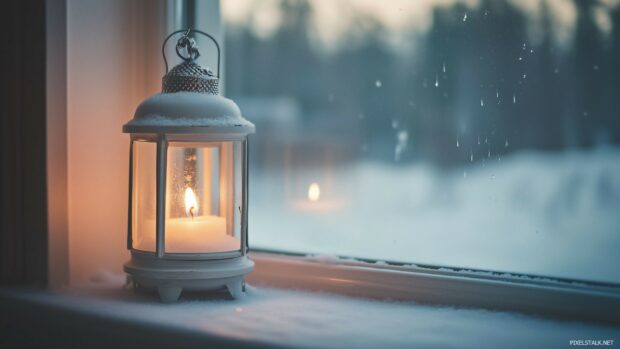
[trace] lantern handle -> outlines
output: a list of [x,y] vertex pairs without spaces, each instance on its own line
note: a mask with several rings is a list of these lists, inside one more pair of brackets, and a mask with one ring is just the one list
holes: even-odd
[[[205,32],[195,29],[188,28],[188,29],[177,30],[167,36],[162,45],[162,54],[164,61],[167,75],[168,71],[168,62],[165,53],[165,47],[169,39],[173,36],[179,33],[185,33],[178,41],[175,49],[178,56],[185,61],[197,59],[200,55],[198,48],[192,38],[189,38],[189,34],[193,32],[201,34],[209,38],[214,43],[217,50],[217,78],[220,78],[220,46],[213,36],[210,35]],[[181,48],[186,48],[188,55],[186,58],[180,51]]]

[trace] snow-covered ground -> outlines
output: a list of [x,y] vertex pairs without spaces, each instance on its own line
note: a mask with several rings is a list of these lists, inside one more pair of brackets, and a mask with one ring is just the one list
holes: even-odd
[[[302,170],[292,179],[286,174],[251,172],[250,233],[250,247],[307,253],[347,256],[391,261],[486,269],[620,283],[620,148],[603,147],[592,150],[557,153],[522,152],[500,159],[496,157],[447,173],[426,164],[395,166],[370,162],[359,162],[355,165],[333,169]],[[320,200],[311,203],[307,196],[307,189],[313,181],[321,186]]]

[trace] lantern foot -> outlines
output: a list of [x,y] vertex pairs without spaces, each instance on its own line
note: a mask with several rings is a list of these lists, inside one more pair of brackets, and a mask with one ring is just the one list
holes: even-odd
[[233,299],[237,299],[241,298],[244,294],[244,280],[238,280],[240,281],[233,282],[227,285],[227,288],[229,292]]
[[182,287],[163,286],[159,286],[158,288],[158,292],[161,300],[165,303],[173,303],[177,301],[182,291]]

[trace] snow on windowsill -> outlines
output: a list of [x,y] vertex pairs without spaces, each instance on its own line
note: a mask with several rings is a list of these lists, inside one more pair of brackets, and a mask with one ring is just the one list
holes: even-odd
[[565,347],[571,339],[616,339],[620,337],[620,330],[612,327],[574,322],[557,321],[506,312],[421,305],[409,302],[394,302],[357,299],[329,294],[275,289],[248,286],[247,293],[241,300],[231,300],[223,293],[200,293],[184,294],[177,304],[161,304],[154,293],[143,292],[137,293],[124,288],[124,274],[101,273],[87,284],[55,292],[43,291],[23,293],[16,293],[16,297],[27,301],[41,302],[81,313],[85,316],[94,315],[105,316],[125,321],[187,331],[208,337],[216,336],[251,342],[267,343],[289,347],[338,348],[382,348],[449,347],[483,348],[512,347]]

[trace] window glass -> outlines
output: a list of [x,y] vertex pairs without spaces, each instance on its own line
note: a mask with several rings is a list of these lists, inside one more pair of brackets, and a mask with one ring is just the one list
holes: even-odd
[[226,95],[239,103],[244,115],[257,125],[257,134],[250,139],[250,242],[252,247],[293,252],[336,255],[401,262],[463,267],[620,283],[620,118],[620,9],[618,1],[475,0],[467,1],[254,1],[232,0],[221,2],[225,24]]

